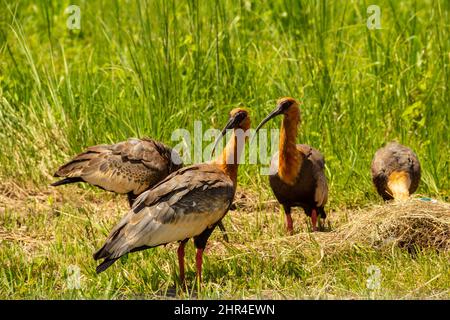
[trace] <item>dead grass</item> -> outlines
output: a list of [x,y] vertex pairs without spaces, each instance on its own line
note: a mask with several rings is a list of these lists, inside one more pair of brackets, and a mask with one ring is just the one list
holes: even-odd
[[[248,249],[255,252],[262,246],[277,255],[277,250],[270,250],[271,246],[289,245],[290,251],[311,246],[316,250],[318,246],[329,252],[355,245],[368,245],[380,249],[395,246],[412,251],[416,248],[434,248],[441,251],[450,251],[450,204],[436,201],[424,201],[416,196],[405,202],[389,203],[339,211],[330,213],[328,218],[332,227],[330,231],[313,233],[309,232],[306,217],[301,213],[295,217],[297,230],[296,234],[292,236],[281,235],[275,239],[262,237],[252,242],[234,243],[244,252]],[[29,207],[32,202],[34,211],[49,211],[58,212],[65,202],[77,207],[88,206],[90,211],[96,212],[95,220],[111,219],[111,213],[107,208],[115,207],[124,212],[129,208],[124,197],[104,192],[99,193],[89,189],[83,190],[76,186],[68,186],[61,188],[25,189],[12,182],[0,184],[0,214],[8,209]],[[260,225],[263,231],[273,225],[273,214],[279,212],[278,204],[273,200],[260,202],[256,193],[239,190],[236,195],[237,209],[228,215],[227,229],[230,235],[246,233],[249,225]],[[10,232],[2,227],[0,222],[0,240],[9,241],[20,241],[36,247],[40,241],[49,241],[49,237],[41,235],[30,235],[24,226]],[[257,209],[270,212],[264,220],[256,214]],[[224,245],[220,242],[213,245],[217,250]],[[242,239],[252,238],[244,236]]]
[[[283,254],[299,251],[310,254],[320,252],[320,259],[326,254],[338,253],[353,246],[368,246],[375,249],[384,250],[398,247],[413,252],[419,249],[435,249],[439,251],[450,251],[450,204],[436,201],[425,201],[418,197],[414,197],[404,202],[391,202],[380,205],[373,205],[362,208],[343,210],[330,213],[328,219],[332,229],[325,232],[312,233],[307,229],[308,219],[301,213],[295,217],[297,232],[291,236],[282,235],[276,238],[264,238],[252,242],[234,243],[232,245],[238,247],[241,255],[257,253],[264,254],[269,257],[280,254],[280,248],[285,248]],[[243,210],[237,214],[231,213],[232,224],[231,229],[236,233],[245,234],[249,219],[256,225],[256,215],[251,204],[238,207]],[[274,211],[276,206],[272,201],[267,201],[265,210]],[[264,229],[270,227],[262,223]],[[219,243],[216,247],[222,247]],[[273,224],[275,219],[271,219]]]
[[413,251],[417,248],[434,248],[437,250],[446,251],[450,251],[450,204],[436,201],[424,201],[419,198],[414,197],[405,202],[391,203],[374,206],[364,209],[359,209],[352,212],[352,220],[336,230],[338,237],[347,242],[369,244],[374,247],[379,248],[395,246]]

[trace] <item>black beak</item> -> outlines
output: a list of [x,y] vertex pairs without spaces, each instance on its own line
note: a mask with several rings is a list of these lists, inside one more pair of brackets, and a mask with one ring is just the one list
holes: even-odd
[[283,113],[283,111],[280,105],[278,105],[266,118],[265,117],[257,127],[253,136],[250,143],[253,142],[254,138],[255,138],[257,133],[262,126],[270,120],[275,117]]
[[232,117],[230,117],[230,118],[226,125],[221,132],[219,136],[216,140],[214,146],[212,150],[212,155],[214,155],[215,150],[222,137],[225,136],[227,130],[230,129],[234,129],[240,122],[242,120],[238,113]]

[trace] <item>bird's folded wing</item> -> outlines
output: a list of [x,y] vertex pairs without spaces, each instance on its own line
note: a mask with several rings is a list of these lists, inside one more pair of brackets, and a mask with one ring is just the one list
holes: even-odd
[[103,249],[109,253],[111,258],[118,257],[136,248],[145,246],[151,247],[196,236],[203,232],[207,228],[217,223],[227,211],[233,200],[234,192],[232,181],[220,171],[214,167],[206,165],[201,165],[184,168],[177,171],[162,183],[140,195],[133,207],[112,231]]
[[84,152],[78,155],[68,163],[59,168],[55,176],[66,177],[81,177],[84,181],[110,191],[121,193],[133,192],[139,194],[162,179],[170,173],[168,160],[165,156],[170,149],[164,150],[165,146],[150,140],[130,139],[126,141],[111,145],[99,145],[90,147]]
[[328,187],[326,177],[323,171],[316,175],[316,184],[315,197],[315,201],[318,207],[322,207],[323,206],[327,203],[328,197]]
[[312,162],[313,168],[313,176],[316,183],[315,195],[314,196],[316,204],[320,207],[325,205],[328,199],[328,186],[324,170],[325,166],[325,160],[322,154],[316,149],[308,145],[302,144],[298,144],[297,149],[301,152]]
[[124,142],[114,145],[113,153],[121,156],[124,161],[139,162],[145,165],[152,170],[159,170],[157,171],[165,170],[167,166],[166,164],[171,160],[172,149],[162,143],[149,138],[137,139],[132,138]]

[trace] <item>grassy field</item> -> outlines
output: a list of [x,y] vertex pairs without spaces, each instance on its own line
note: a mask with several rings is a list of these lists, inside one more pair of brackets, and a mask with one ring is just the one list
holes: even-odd
[[[317,147],[325,155],[330,194],[328,208],[333,227],[349,222],[352,209],[381,203],[371,183],[369,167],[374,152],[388,140],[397,140],[416,150],[422,165],[422,179],[418,193],[450,202],[450,107],[448,90],[450,57],[450,3],[446,1],[281,1],[123,1],[0,1],[0,206],[0,298],[132,298],[136,297],[271,298],[450,298],[449,254],[424,251],[413,257],[401,249],[382,251],[365,246],[351,246],[335,253],[321,255],[320,233],[304,240],[307,230],[304,215],[295,215],[295,226],[300,236],[287,237],[284,233],[283,214],[274,202],[265,176],[258,175],[258,165],[243,164],[239,172],[239,185],[250,193],[246,202],[256,203],[250,209],[242,206],[227,216],[225,222],[232,240],[230,244],[223,244],[219,231],[212,236],[207,254],[203,288],[194,289],[193,246],[187,251],[188,279],[192,292],[184,294],[174,287],[177,272],[175,246],[133,254],[122,260],[105,273],[97,276],[91,255],[102,243],[110,229],[126,211],[125,199],[85,186],[69,186],[54,190],[48,187],[55,169],[70,157],[90,145],[122,141],[129,137],[149,136],[173,145],[171,135],[175,129],[184,128],[192,132],[196,121],[201,121],[204,128],[222,128],[231,108],[239,105],[248,106],[255,126],[275,105],[275,100],[282,96],[294,96],[302,102],[302,122],[297,141]],[[82,30],[69,30],[66,25],[68,15],[63,12],[71,4],[80,5]],[[366,25],[367,7],[375,3],[381,8],[381,30],[369,30]],[[381,287],[376,290],[367,290],[368,268],[376,265],[382,273]],[[81,289],[70,289],[67,280],[73,266],[80,268]],[[273,121],[267,127],[277,128],[279,121]]]

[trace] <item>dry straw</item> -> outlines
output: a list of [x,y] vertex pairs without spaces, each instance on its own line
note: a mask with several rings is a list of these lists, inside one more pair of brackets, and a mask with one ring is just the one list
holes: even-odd
[[443,251],[449,251],[450,247],[450,204],[436,201],[425,201],[419,198],[413,198],[404,202],[394,202],[365,209],[360,209],[353,213],[351,221],[335,231],[338,237],[347,242],[369,244],[377,248],[381,248],[394,245],[408,250],[413,251],[417,248],[433,248]]
[[[350,248],[361,247],[372,248],[378,250],[388,250],[397,247],[407,250],[412,253],[419,249],[433,249],[450,252],[450,204],[437,201],[425,201],[419,198],[412,198],[403,202],[391,202],[380,205],[372,205],[362,208],[336,212],[330,212],[331,228],[323,232],[312,233],[306,230],[298,232],[291,236],[284,236],[241,243],[234,242],[232,246],[239,250],[239,255],[256,254],[274,258],[282,253],[288,255],[316,256],[320,254],[320,260],[326,255],[339,253]],[[234,228],[241,229],[239,225],[239,219],[233,217]],[[271,202],[268,206],[273,211]],[[303,222],[299,222],[300,227]]]

